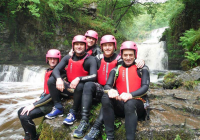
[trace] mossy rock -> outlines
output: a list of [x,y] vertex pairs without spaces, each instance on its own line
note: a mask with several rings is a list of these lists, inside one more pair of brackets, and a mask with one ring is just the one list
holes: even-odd
[[182,70],[186,71],[191,69],[190,65],[190,61],[188,59],[184,59],[181,63],[181,66]]
[[182,86],[182,80],[181,79],[177,79],[177,75],[174,73],[168,72],[170,73],[167,73],[164,77],[163,84],[163,88],[166,89],[175,89],[181,86]]

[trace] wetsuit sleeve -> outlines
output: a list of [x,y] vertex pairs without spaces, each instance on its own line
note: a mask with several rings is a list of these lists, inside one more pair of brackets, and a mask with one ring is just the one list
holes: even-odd
[[66,55],[66,56],[62,58],[62,59],[54,69],[52,73],[53,76],[57,79],[57,78],[61,78],[61,70],[62,72],[67,64],[68,66],[69,59],[72,58],[68,55]]
[[113,88],[115,80],[115,75],[117,68],[118,67],[114,68],[110,71],[109,77],[107,81],[105,87],[104,85],[104,90],[109,90]]
[[84,65],[83,65],[85,70],[89,72],[89,75],[87,76],[79,77],[81,82],[86,82],[91,81],[95,82],[96,81],[97,73],[97,63],[94,57],[92,56],[91,56],[86,59],[85,60]]
[[46,104],[52,100],[51,95],[50,94],[46,94],[42,96],[41,96],[39,101],[37,101],[34,103],[32,104],[36,107],[39,107],[45,104]]
[[141,73],[141,88],[140,88],[137,90],[133,92],[131,92],[132,96],[134,97],[138,96],[142,96],[148,91],[150,82],[149,69],[146,65],[142,68]]

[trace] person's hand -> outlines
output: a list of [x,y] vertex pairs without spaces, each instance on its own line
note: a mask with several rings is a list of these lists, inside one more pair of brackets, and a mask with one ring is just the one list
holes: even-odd
[[56,83],[56,88],[62,92],[63,92],[64,88],[65,89],[63,80],[61,78],[57,78]]
[[69,53],[70,56],[72,56],[74,52],[72,48]]
[[28,116],[31,110],[32,111],[35,107],[32,103],[31,105],[24,107],[24,108],[21,113],[20,115],[22,115],[26,114],[26,111]]
[[74,79],[70,84],[70,88],[71,88],[75,89],[78,84],[80,80],[80,78],[78,77]]
[[131,94],[129,93],[127,93],[123,92],[120,96],[123,101],[125,102],[133,98]]
[[143,68],[144,64],[145,64],[144,60],[136,59],[135,61],[137,68]]
[[117,98],[115,97],[119,96],[118,91],[113,89],[112,89],[108,91],[108,94],[109,98]]
[[116,100],[122,101],[122,98],[119,96],[115,97]]

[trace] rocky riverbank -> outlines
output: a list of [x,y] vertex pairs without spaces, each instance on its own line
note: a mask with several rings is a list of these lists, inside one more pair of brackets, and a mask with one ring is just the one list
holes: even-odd
[[[165,89],[162,87],[156,86],[158,87],[151,87],[148,93],[150,101],[150,120],[143,121],[139,121],[138,124],[136,138],[138,140],[172,140],[176,139],[187,140],[199,140],[200,138],[200,83],[196,83],[193,89],[188,90],[183,84],[176,89]],[[59,140],[75,140],[72,136],[74,129],[78,126],[80,119],[72,126],[66,126],[62,124],[64,117],[62,118],[57,118],[53,120],[44,120],[42,125],[40,127],[41,132],[40,139]],[[121,140],[125,139],[124,119],[117,118],[116,125],[116,132],[115,134],[116,140]],[[186,73],[194,78],[188,80],[199,81],[200,79],[197,77],[200,76],[200,68],[197,67],[180,75],[175,77],[180,80],[182,76],[184,78],[181,81],[185,80]],[[92,125],[99,110],[101,105],[100,104],[95,106],[91,113],[92,113],[90,121]],[[65,113],[68,113],[68,111],[73,102],[72,99],[68,99],[64,104],[65,108]],[[105,139],[105,133],[102,128],[102,134],[100,139]],[[173,80],[173,78],[170,79]]]

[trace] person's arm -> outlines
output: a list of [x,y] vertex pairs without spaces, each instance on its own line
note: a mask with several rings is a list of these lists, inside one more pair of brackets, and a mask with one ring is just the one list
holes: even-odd
[[140,96],[138,97],[142,96],[148,91],[150,82],[149,69],[146,65],[142,68],[142,69],[141,73],[142,71],[141,79],[141,88],[140,88],[137,90],[133,92],[131,92],[132,96],[135,97]]
[[36,107],[39,107],[45,104],[46,104],[52,100],[51,95],[50,94],[46,94],[40,97],[40,100],[39,100],[32,104]]
[[57,78],[61,78],[61,76],[60,72],[64,69],[67,64],[68,66],[69,59],[72,58],[68,55],[66,55],[66,56],[61,59],[61,60],[54,69],[52,73],[53,76],[57,79]]
[[51,101],[52,99],[50,95],[51,94],[46,94],[40,97],[42,98],[38,101],[36,101],[36,102],[29,105],[23,108],[23,109],[20,115],[24,115],[25,114],[29,115],[29,114],[34,108],[39,107]]
[[113,89],[114,84],[115,80],[115,75],[117,68],[116,66],[115,68],[114,68],[110,71],[108,80],[107,81],[105,87],[104,85],[104,90],[108,90]]
[[115,81],[115,75],[117,68],[117,67],[113,69],[112,69],[109,75],[109,77],[107,81],[105,86],[104,87],[105,92],[107,89],[107,93],[109,97],[110,98],[115,98],[117,100],[121,100],[121,96],[120,98],[118,91],[115,89],[113,89],[113,88]]
[[89,72],[89,75],[87,76],[78,77],[80,78],[80,82],[86,82],[91,81],[95,82],[96,81],[97,73],[97,63],[94,57],[92,56],[91,56],[85,60],[84,65],[84,69]]

